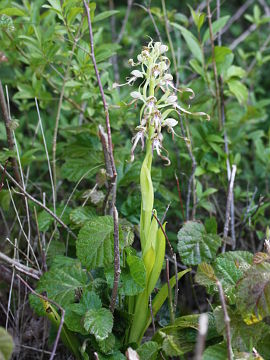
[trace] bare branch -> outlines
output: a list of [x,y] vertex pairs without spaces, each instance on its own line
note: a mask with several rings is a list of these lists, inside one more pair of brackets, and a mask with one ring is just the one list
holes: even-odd
[[41,276],[41,272],[29,267],[22,264],[14,258],[11,258],[4,254],[5,253],[0,252],[0,259],[5,262],[11,265],[11,266],[15,267],[15,269],[37,280],[39,280],[40,276]]
[[232,197],[233,193],[234,181],[236,173],[237,168],[236,165],[232,165],[232,169],[231,174],[229,186],[227,198],[226,211],[224,228],[223,235],[223,239],[224,243],[223,244],[222,251],[224,254],[226,247],[226,240],[228,236],[229,224],[230,217],[231,211]]
[[225,298],[222,286],[219,280],[217,280],[216,283],[218,288],[219,294],[220,299],[222,308],[224,315],[224,319],[226,334],[227,346],[227,350],[228,360],[233,360],[233,353],[231,343],[231,338],[230,323],[230,319],[228,314],[226,305]]
[[199,318],[199,324],[198,335],[196,344],[196,348],[195,353],[194,360],[201,360],[205,346],[206,337],[208,329],[208,316],[206,313],[202,313]]
[[[50,214],[74,239],[77,239],[77,237],[62,220],[58,217],[48,208],[39,201],[32,196],[27,192],[24,189],[7,171],[6,174],[6,175],[13,183],[15,185],[20,189],[21,193],[25,196],[30,200],[36,204]],[[0,168],[3,172],[4,168],[0,163]]]

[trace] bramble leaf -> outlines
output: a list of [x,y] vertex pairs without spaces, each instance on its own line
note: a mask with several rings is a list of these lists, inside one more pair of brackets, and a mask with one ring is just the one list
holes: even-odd
[[204,225],[200,223],[192,221],[188,221],[182,228],[178,233],[177,237],[178,239],[178,251],[181,258],[184,264],[193,265],[197,265],[204,261],[209,261],[214,260],[217,251],[221,244],[221,240],[219,236],[214,234],[210,234],[206,232]]
[[[76,244],[77,255],[84,267],[85,266],[89,269],[93,269],[98,267],[102,267],[113,263],[114,255],[114,229],[113,220],[111,216],[102,216],[94,218],[85,224],[80,230]],[[122,233],[119,227],[119,239],[122,243]]]
[[88,331],[95,336],[96,340],[102,340],[106,339],[111,332],[112,331],[113,323],[113,316],[111,312],[107,309],[103,308],[101,308],[97,310],[96,309],[92,309],[86,312],[84,322],[84,328]]

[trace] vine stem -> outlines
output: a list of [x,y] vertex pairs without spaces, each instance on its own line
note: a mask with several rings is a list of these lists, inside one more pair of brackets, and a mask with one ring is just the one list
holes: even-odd
[[111,132],[109,113],[104,91],[101,81],[100,76],[95,57],[94,50],[94,43],[91,18],[89,7],[90,1],[88,4],[86,0],[83,0],[84,5],[87,17],[89,33],[90,47],[91,50],[90,55],[93,63],[96,76],[100,92],[105,113],[106,127],[108,139],[108,155],[110,160],[110,164],[112,171],[112,176],[110,180],[112,187],[112,207],[113,211],[114,231],[114,283],[113,287],[111,300],[110,305],[110,309],[112,313],[114,312],[117,296],[120,275],[121,271],[120,266],[119,239],[118,213],[115,206],[116,196],[116,187],[117,173],[114,159]]

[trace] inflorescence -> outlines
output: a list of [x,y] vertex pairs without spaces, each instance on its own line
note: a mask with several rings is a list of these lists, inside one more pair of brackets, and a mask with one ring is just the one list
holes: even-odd
[[[173,78],[169,71],[170,67],[170,60],[164,54],[168,51],[168,47],[159,42],[154,42],[151,40],[147,46],[143,47],[142,51],[137,57],[137,63],[132,59],[128,60],[131,66],[141,66],[141,70],[133,70],[130,77],[125,84],[119,85],[114,83],[114,87],[119,86],[128,85],[132,86],[138,79],[140,83],[138,91],[134,91],[130,94],[133,99],[131,103],[140,101],[143,102],[140,113],[140,125],[136,127],[136,134],[132,139],[133,145],[131,151],[131,161],[134,161],[134,152],[139,141],[144,149],[145,138],[151,140],[152,147],[162,159],[167,161],[168,166],[170,163],[167,150],[162,145],[163,139],[162,128],[167,128],[168,133],[172,133],[172,136],[177,135],[174,130],[179,121],[171,117],[171,113],[205,116],[210,121],[210,116],[203,112],[192,113],[182,107],[178,103],[177,92],[190,92],[189,99],[194,98],[194,93],[192,89],[186,87],[183,91],[174,87]],[[166,152],[167,156],[162,155],[163,150]]]

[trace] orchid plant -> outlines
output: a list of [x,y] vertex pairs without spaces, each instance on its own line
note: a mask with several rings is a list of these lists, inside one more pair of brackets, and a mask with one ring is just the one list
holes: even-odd
[[[183,90],[178,89],[174,86],[173,77],[170,73],[170,60],[164,55],[168,50],[168,46],[162,44],[151,40],[147,46],[143,47],[142,51],[137,57],[137,63],[132,59],[128,60],[131,66],[140,66],[142,70],[133,70],[126,83],[121,85],[115,84],[115,86],[132,85],[138,80],[140,84],[137,91],[134,91],[130,94],[133,99],[130,103],[141,102],[142,104],[140,111],[140,124],[136,128],[136,135],[132,138],[133,145],[131,151],[131,161],[134,161],[134,151],[140,141],[143,149],[146,141],[146,154],[141,168],[140,179],[141,193],[142,197],[141,204],[140,231],[140,237],[142,256],[146,271],[146,286],[143,292],[136,296],[129,299],[129,313],[133,314],[133,321],[127,337],[129,343],[140,343],[142,338],[150,323],[148,307],[149,299],[160,275],[165,255],[165,251],[166,243],[164,233],[166,224],[163,224],[163,228],[160,228],[155,216],[156,212],[153,208],[154,204],[154,193],[151,175],[151,169],[153,156],[153,152],[156,151],[159,157],[166,161],[166,165],[170,165],[169,155],[167,150],[163,146],[163,140],[162,129],[165,127],[170,134],[178,136],[174,130],[178,122],[171,114],[183,114],[205,116],[209,121],[209,116],[202,112],[192,113],[179,105],[178,100],[177,93],[185,91],[190,93],[189,97],[191,100],[194,96],[192,89],[186,88]],[[161,301],[156,301],[153,312],[157,312],[166,298]]]

